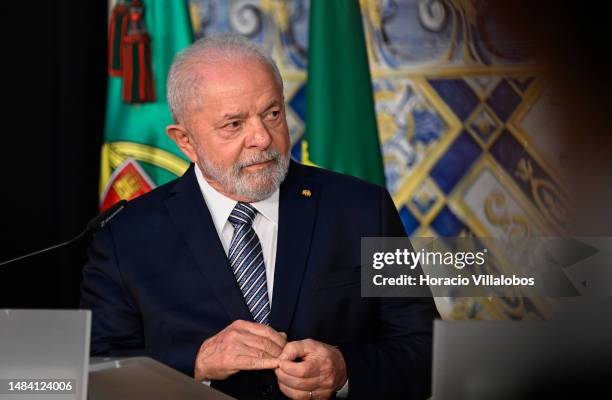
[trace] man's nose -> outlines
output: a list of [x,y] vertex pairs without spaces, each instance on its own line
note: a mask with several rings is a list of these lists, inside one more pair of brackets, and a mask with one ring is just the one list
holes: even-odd
[[256,147],[264,149],[268,148],[272,140],[271,135],[267,128],[263,122],[260,118],[254,118],[251,124],[248,136],[246,140],[246,147]]

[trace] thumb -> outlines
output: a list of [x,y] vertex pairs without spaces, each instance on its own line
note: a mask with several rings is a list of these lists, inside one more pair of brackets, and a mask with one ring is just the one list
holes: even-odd
[[286,344],[279,358],[281,360],[294,360],[299,357],[305,355],[304,347],[304,343],[301,341],[293,341],[295,342],[290,342]]

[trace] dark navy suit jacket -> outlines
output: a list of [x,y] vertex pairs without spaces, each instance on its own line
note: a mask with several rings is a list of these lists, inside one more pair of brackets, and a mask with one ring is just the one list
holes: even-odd
[[[310,338],[340,347],[346,362],[349,381],[349,394],[351,399],[426,398],[430,390],[432,321],[437,315],[432,299],[382,298],[361,298],[360,293],[360,237],[387,236],[406,236],[392,200],[385,189],[354,178],[292,162],[287,176],[280,189],[279,229],[270,327],[287,333],[289,341]],[[94,238],[83,274],[81,306],[93,310],[91,355],[122,356],[147,355],[192,376],[196,354],[202,342],[237,319],[253,321],[237,284],[197,182],[193,165],[185,175],[135,200]],[[238,398],[283,398],[272,371],[242,371],[223,381],[213,381],[212,386]]]

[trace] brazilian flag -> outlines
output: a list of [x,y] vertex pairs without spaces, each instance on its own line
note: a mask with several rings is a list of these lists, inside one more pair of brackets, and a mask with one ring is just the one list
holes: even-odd
[[187,0],[117,0],[113,6],[109,26],[109,77],[106,118],[104,132],[105,143],[102,147],[100,189],[102,210],[120,199],[132,199],[183,174],[189,164],[177,147],[165,134],[165,127],[173,122],[165,96],[167,74],[174,56],[193,41],[193,36]]
[[306,124],[305,139],[302,143],[302,161],[307,164],[311,164],[355,176],[384,187],[385,181],[380,145],[378,137],[370,74],[362,20],[358,0],[312,0],[310,6]]

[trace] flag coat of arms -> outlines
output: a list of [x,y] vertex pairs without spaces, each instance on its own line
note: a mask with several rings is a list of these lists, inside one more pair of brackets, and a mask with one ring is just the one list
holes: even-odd
[[106,209],[120,199],[130,200],[183,174],[190,163],[165,133],[165,127],[173,122],[166,99],[166,77],[174,56],[193,41],[193,36],[187,0],[118,0],[113,4],[109,24],[109,78],[107,100],[107,109],[101,158],[100,194],[100,209]]

